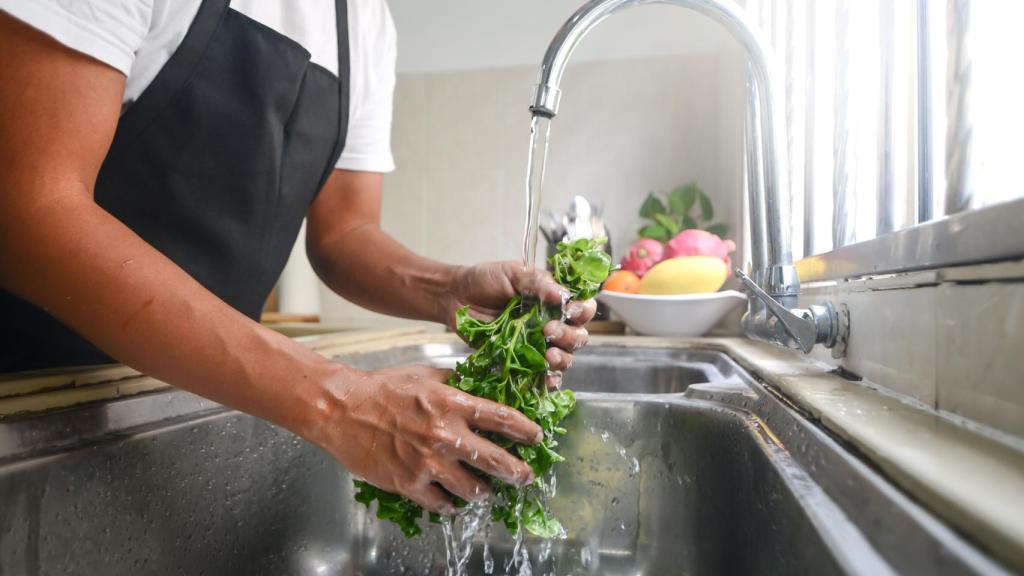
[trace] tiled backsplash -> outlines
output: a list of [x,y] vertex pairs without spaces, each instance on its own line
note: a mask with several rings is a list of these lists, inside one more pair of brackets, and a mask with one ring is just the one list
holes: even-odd
[[[912,398],[945,413],[968,419],[1016,437],[1018,445],[1024,438],[1024,388],[1021,384],[1024,366],[1024,308],[1024,263],[1018,262],[925,272],[849,282],[804,290],[805,304],[825,296],[848,305],[851,315],[851,336],[846,358],[840,364],[871,382]],[[837,365],[826,350],[816,350],[815,358]]]
[[[562,109],[552,125],[552,141],[542,206],[562,213],[577,193],[602,204],[617,257],[633,239],[641,223],[636,211],[648,190],[664,191],[694,179],[713,197],[718,217],[729,224],[734,237],[739,228],[743,178],[742,141],[743,111],[742,60],[737,49],[728,48],[716,53],[658,57],[610,62],[588,62],[570,67],[564,79]],[[385,179],[383,228],[413,250],[428,256],[457,264],[519,257],[525,210],[525,169],[529,130],[528,97],[537,72],[535,67],[399,75],[396,89],[393,146],[398,170]],[[321,289],[322,316],[329,320],[356,320],[376,317]]]

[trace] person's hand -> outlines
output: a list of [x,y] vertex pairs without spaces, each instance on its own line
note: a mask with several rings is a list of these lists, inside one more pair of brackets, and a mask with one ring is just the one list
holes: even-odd
[[316,442],[326,449],[353,474],[382,489],[408,497],[429,511],[450,515],[455,510],[448,492],[468,501],[479,501],[489,496],[489,484],[468,469],[473,468],[513,485],[524,485],[533,481],[533,472],[529,466],[504,449],[478,435],[477,431],[496,433],[521,444],[535,444],[542,439],[542,429],[518,411],[492,401],[471,396],[445,384],[450,371],[423,366],[409,366],[368,372],[350,370],[342,373],[340,381],[330,384],[332,401],[322,403]]
[[[535,297],[548,304],[561,305],[566,291],[555,282],[550,273],[534,268],[527,268],[521,262],[503,261],[460,268],[451,292],[452,300],[447,311],[447,324],[454,329],[455,313],[461,306],[470,305],[471,314],[478,318],[489,320],[499,315],[510,299],[518,294]],[[544,356],[552,370],[559,371],[571,366],[573,359],[572,353],[584,346],[589,337],[584,325],[592,319],[596,311],[596,301],[569,301],[565,307],[566,321],[553,320],[544,326],[544,333],[551,345]]]

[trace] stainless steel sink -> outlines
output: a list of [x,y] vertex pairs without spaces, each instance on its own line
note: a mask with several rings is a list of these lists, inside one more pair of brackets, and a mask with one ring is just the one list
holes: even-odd
[[[569,532],[565,541],[526,543],[536,574],[670,575],[681,574],[929,574],[1002,573],[1002,569],[883,479],[869,466],[746,374],[726,356],[713,350],[625,348],[599,345],[586,348],[564,383],[579,392],[579,408],[567,421],[568,434],[561,449],[568,460],[557,469],[558,493],[552,505]],[[326,574],[331,575],[444,574],[445,560],[440,531],[435,528],[416,540],[406,541],[394,526],[378,521],[352,499],[351,477],[324,453],[279,428],[180,391],[169,391],[0,423],[0,574]],[[448,366],[467,351],[459,345],[441,342],[344,358],[366,369],[416,361]],[[495,526],[489,540],[499,575],[511,551],[511,537]],[[477,546],[468,573],[483,574],[481,546]]]

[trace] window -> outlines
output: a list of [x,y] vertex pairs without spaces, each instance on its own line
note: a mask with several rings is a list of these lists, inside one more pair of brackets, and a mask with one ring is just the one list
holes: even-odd
[[1024,53],[1024,34],[1015,29],[1024,19],[1024,2],[1008,0],[739,0],[775,47],[787,138],[787,161],[794,259],[815,255],[944,216],[1024,198],[1024,185],[1013,169],[1024,160],[1024,85],[1017,56]]

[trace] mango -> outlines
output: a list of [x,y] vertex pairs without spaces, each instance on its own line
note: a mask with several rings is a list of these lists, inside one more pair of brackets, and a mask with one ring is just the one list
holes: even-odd
[[667,259],[652,267],[641,279],[638,293],[649,295],[666,295],[717,292],[722,286],[728,277],[728,267],[722,258],[711,256],[691,256]]

